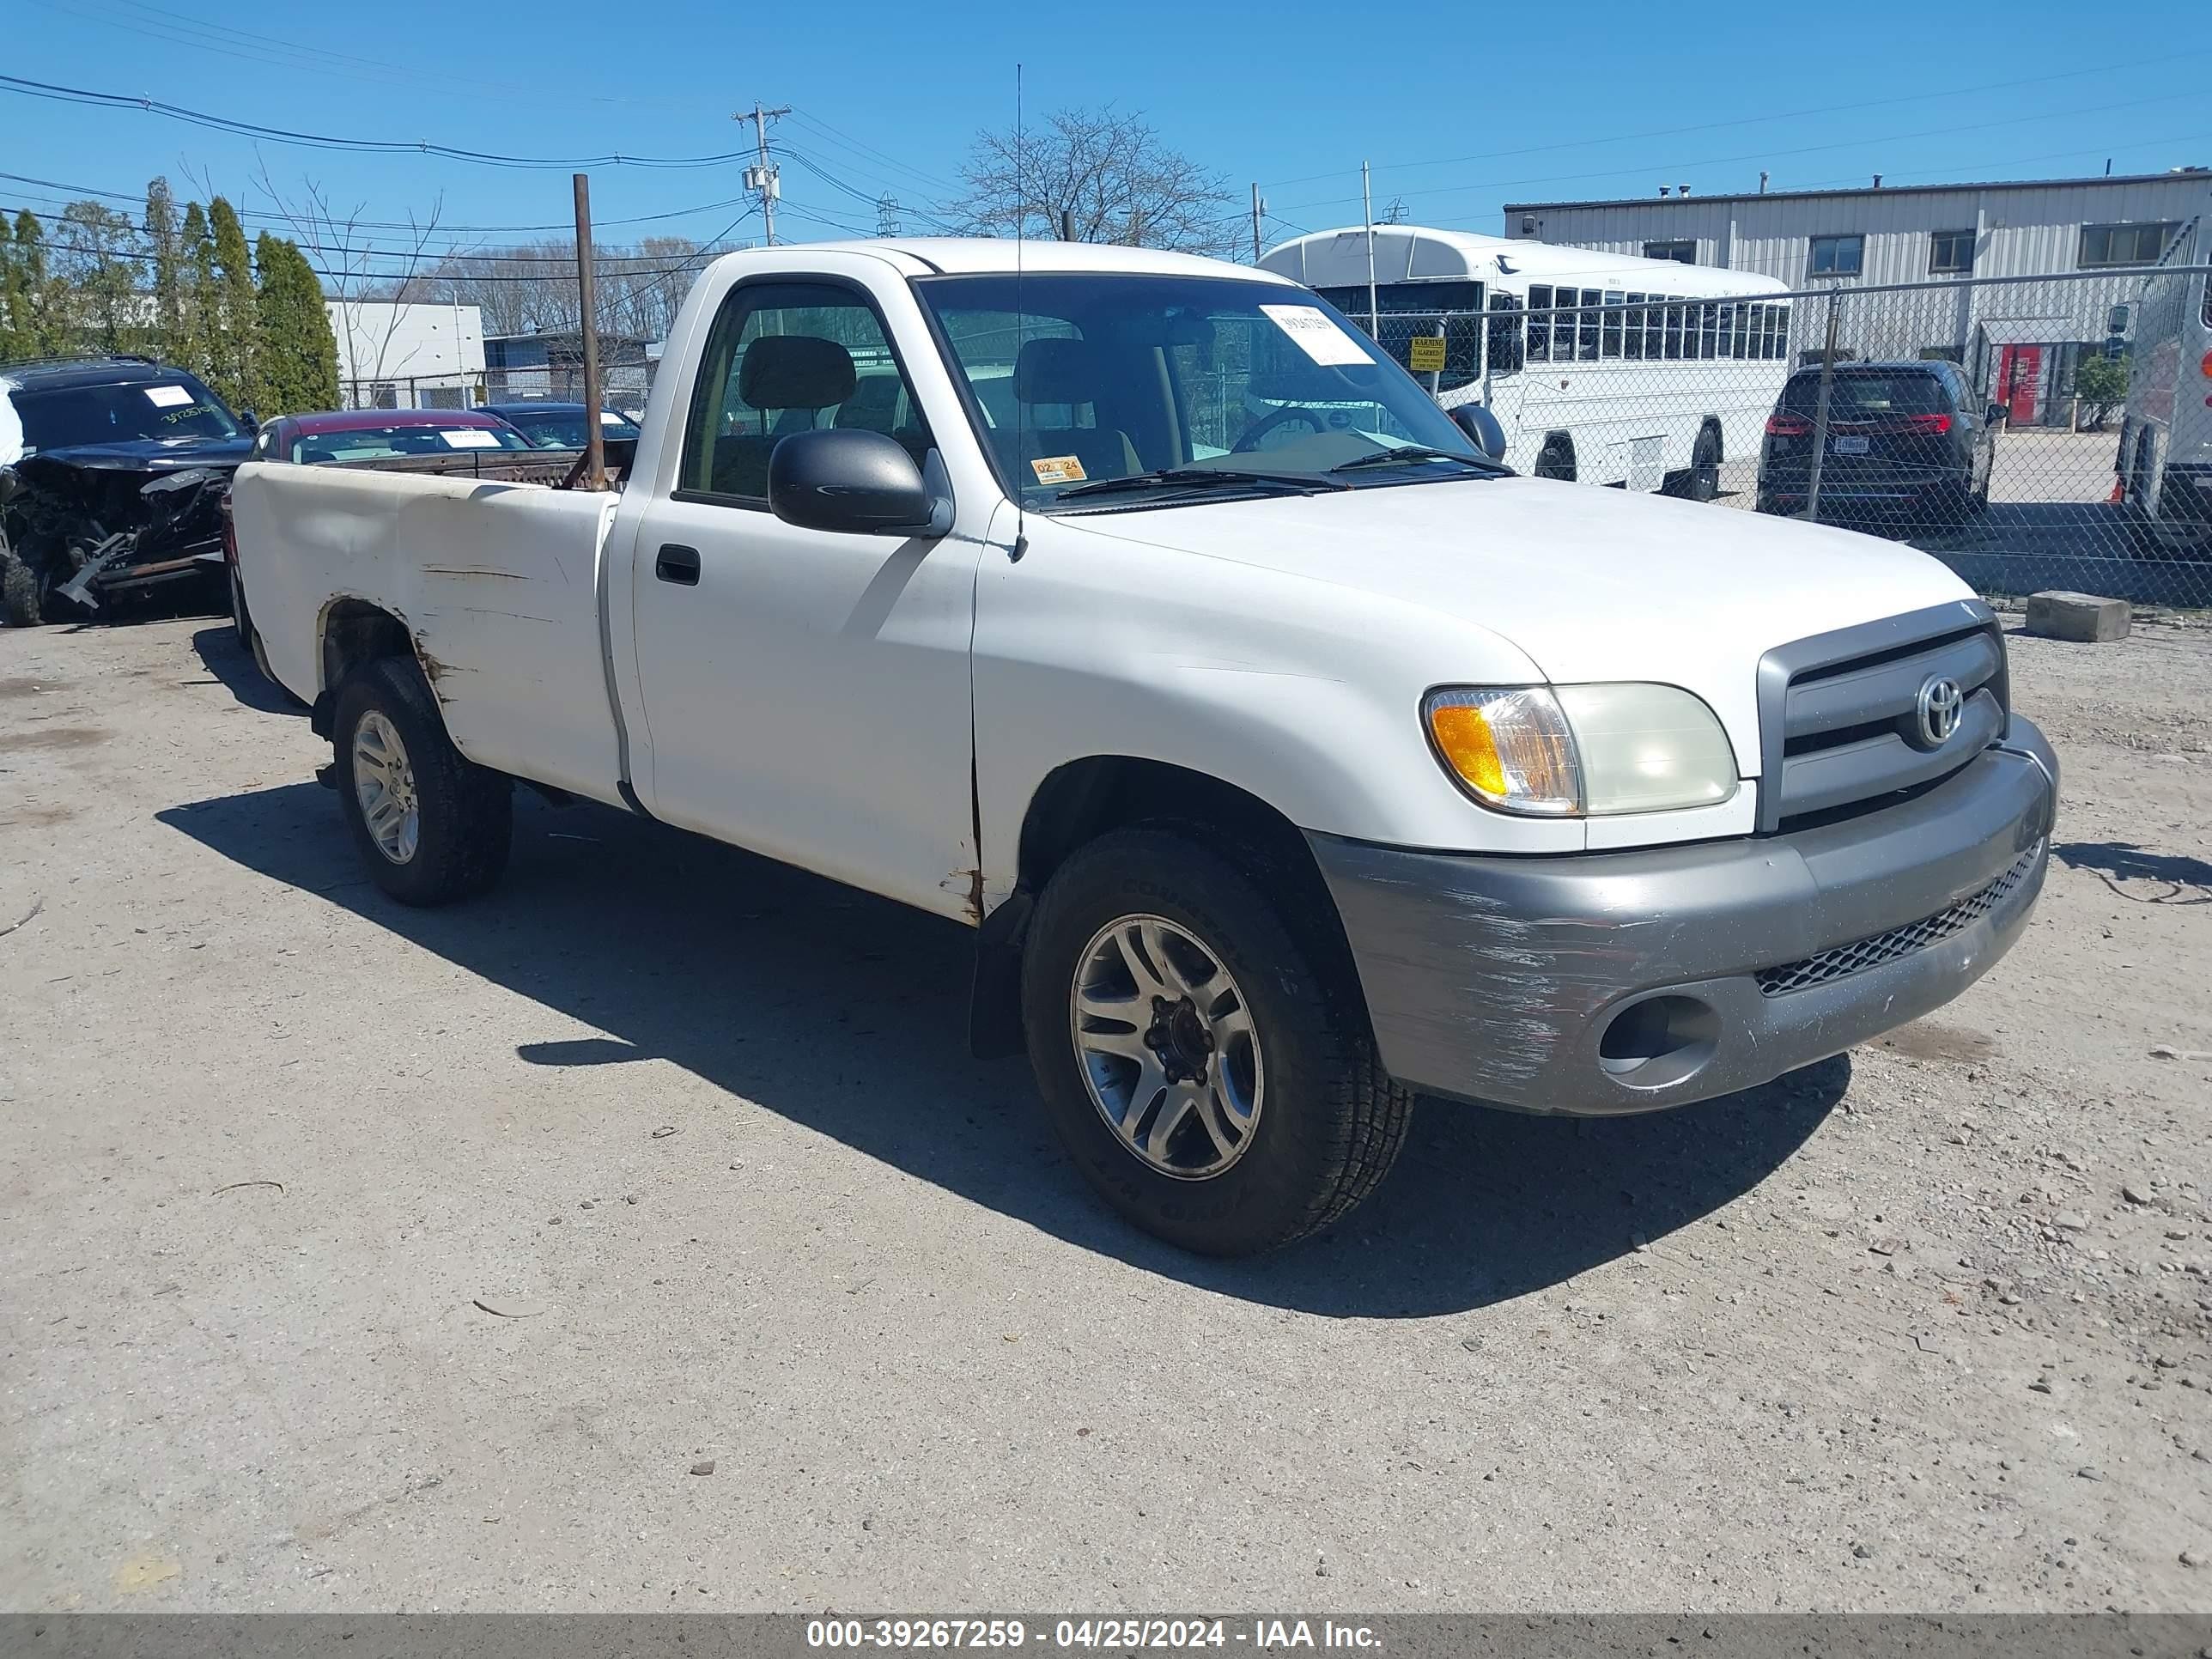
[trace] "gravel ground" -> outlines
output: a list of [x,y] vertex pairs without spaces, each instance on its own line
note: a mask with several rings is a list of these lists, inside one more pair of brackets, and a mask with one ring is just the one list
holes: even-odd
[[447,913],[404,912],[365,884],[314,769],[328,752],[252,678],[226,623],[0,633],[0,929],[1,1009],[0,1607],[182,1609],[2212,1609],[2212,1170],[2205,1132],[2212,1066],[2212,630],[2155,625],[2102,648],[2014,640],[2016,690],[2068,767],[2058,858],[2033,927],[1998,970],[1936,1018],[1761,1091],[1649,1120],[1580,1124],[1430,1105],[1387,1189],[1337,1235],[1258,1264],[1200,1264],[1108,1219],[1053,1153],[1021,1064],[964,1058],[960,930],[604,811],[523,807],[511,877],[492,899]]

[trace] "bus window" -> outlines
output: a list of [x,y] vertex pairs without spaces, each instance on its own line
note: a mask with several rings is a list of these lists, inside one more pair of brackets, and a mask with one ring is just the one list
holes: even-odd
[[1547,314],[1553,303],[1551,287],[1543,285],[1531,285],[1528,295],[1528,318],[1526,327],[1527,359],[1530,362],[1545,362],[1549,356],[1552,319]]
[[1700,321],[1701,344],[1698,355],[1703,360],[1715,359],[1718,354],[1720,307],[1716,303],[1707,303],[1697,308]]
[[1522,366],[1520,305],[1512,296],[1499,294],[1492,295],[1487,346],[1490,372],[1496,375],[1507,375],[1518,372]]
[[1602,292],[1598,290],[1580,290],[1578,331],[1580,341],[1579,361],[1595,361],[1600,357],[1601,313],[1604,299]]
[[1655,302],[1647,306],[1644,314],[1644,352],[1647,358],[1656,360],[1663,356],[1663,307],[1656,302],[1662,296],[1647,296]]
[[1623,350],[1624,307],[1625,294],[1620,291],[1604,291],[1603,298],[1601,356],[1607,358],[1620,358]]
[[1671,304],[1665,307],[1664,331],[1664,356],[1669,360],[1679,359],[1682,355],[1683,307],[1679,304]]
[[1623,356],[1629,360],[1641,360],[1644,356],[1644,306],[1648,296],[1643,293],[1631,292],[1626,295],[1628,305],[1626,318]]

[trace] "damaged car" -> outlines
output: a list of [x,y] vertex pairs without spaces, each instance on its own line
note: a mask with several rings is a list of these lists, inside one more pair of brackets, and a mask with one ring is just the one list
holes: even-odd
[[199,584],[210,601],[219,598],[225,574],[221,510],[234,471],[251,450],[255,428],[252,414],[236,415],[191,374],[141,357],[118,356],[0,365],[0,613],[11,626],[86,617],[177,583]]

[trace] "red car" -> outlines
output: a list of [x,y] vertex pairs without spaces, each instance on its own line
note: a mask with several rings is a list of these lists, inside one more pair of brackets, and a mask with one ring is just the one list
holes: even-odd
[[249,460],[309,464],[383,459],[393,457],[489,450],[526,450],[532,447],[526,437],[502,419],[474,410],[419,409],[366,409],[282,416],[260,427]]
[[[475,410],[409,409],[366,409],[288,416],[273,419],[260,427],[246,460],[310,465],[386,460],[401,457],[532,450],[529,439],[501,418]],[[226,498],[223,516],[223,542],[233,616],[241,645],[252,653],[265,676],[268,668],[239,574],[234,541]]]

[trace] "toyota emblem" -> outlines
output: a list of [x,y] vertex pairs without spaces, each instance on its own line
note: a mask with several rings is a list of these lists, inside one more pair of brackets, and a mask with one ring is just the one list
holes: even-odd
[[1923,745],[1931,749],[1940,747],[1950,738],[1958,727],[1965,699],[1960,688],[1955,680],[1938,676],[1927,678],[1917,692],[1916,708],[1919,736]]

